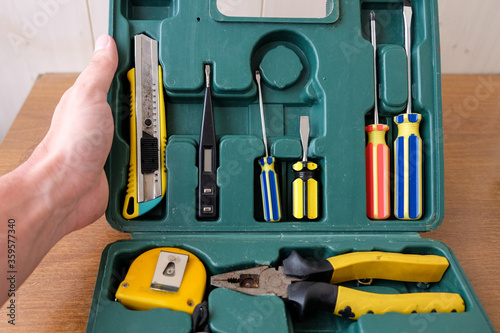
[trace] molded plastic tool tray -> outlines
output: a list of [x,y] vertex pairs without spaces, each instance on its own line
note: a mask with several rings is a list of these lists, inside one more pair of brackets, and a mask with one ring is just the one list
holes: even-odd
[[[129,232],[146,231],[423,231],[434,229],[441,223],[444,211],[443,183],[442,130],[436,1],[414,1],[413,60],[414,111],[423,115],[420,131],[424,144],[423,217],[415,221],[399,221],[392,216],[386,221],[372,221],[366,216],[365,149],[366,143],[364,127],[371,122],[374,102],[373,83],[373,50],[369,41],[369,10],[377,12],[379,49],[380,119],[391,127],[386,139],[390,148],[397,132],[391,118],[403,112],[408,95],[406,88],[406,58],[403,46],[402,2],[393,1],[334,2],[332,13],[324,19],[312,19],[228,18],[218,12],[215,1],[122,1],[112,2],[112,32],[118,43],[120,58],[119,68],[109,96],[116,122],[116,134],[108,165],[111,197],[107,217],[113,227]],[[126,220],[121,215],[127,184],[129,149],[130,86],[125,73],[134,66],[133,37],[143,32],[158,41],[166,103],[168,141],[166,150],[167,192],[165,199],[151,212],[133,220]],[[219,218],[211,222],[196,220],[197,150],[203,106],[204,64],[212,64],[215,126],[220,158],[218,162]],[[308,155],[320,167],[320,217],[314,222],[296,222],[291,213],[293,163],[301,159],[299,120],[304,114],[310,117],[310,140]],[[280,223],[264,223],[257,160],[264,155],[261,126],[254,72],[260,68],[263,78],[263,99],[270,153],[276,157],[283,217]],[[151,18],[144,17],[151,10]]]
[[[115,301],[115,294],[132,261],[148,250],[159,247],[177,247],[191,252],[203,262],[209,276],[256,265],[279,264],[294,249],[304,256],[321,259],[348,252],[377,250],[401,253],[436,254],[448,258],[450,266],[440,282],[432,284],[431,290],[459,293],[467,304],[465,313],[452,313],[364,315],[356,321],[325,313],[319,313],[302,321],[292,318],[281,300],[270,296],[255,296],[255,300],[272,300],[273,307],[264,313],[253,301],[249,303],[221,294],[222,288],[207,291],[213,332],[236,332],[224,328],[230,326],[244,332],[393,332],[494,331],[471,286],[450,249],[442,243],[420,238],[416,232],[434,230],[442,222],[444,210],[441,95],[437,1],[413,0],[412,78],[414,112],[422,115],[420,132],[423,142],[423,216],[417,221],[399,221],[392,216],[385,220],[369,220],[366,209],[365,126],[372,123],[374,102],[373,71],[373,50],[370,43],[369,12],[375,11],[377,19],[379,97],[380,122],[391,127],[386,137],[391,153],[397,132],[393,117],[404,112],[408,97],[401,0],[327,0],[327,14],[323,19],[226,17],[218,11],[216,0],[110,0],[110,32],[117,42],[120,64],[108,96],[115,121],[115,139],[106,167],[110,188],[110,200],[106,215],[111,227],[131,233],[133,240],[111,243],[103,252],[88,324],[87,332],[127,331],[191,332],[191,317],[187,313],[161,309],[134,312]],[[167,192],[162,202],[149,212],[131,221],[122,217],[129,168],[130,140],[130,85],[125,74],[134,66],[134,37],[143,33],[157,41],[165,96],[168,140],[166,150]],[[211,64],[215,124],[219,153],[218,167],[219,217],[214,222],[196,219],[197,155],[203,105],[204,67]],[[320,210],[318,220],[297,222],[292,215],[292,164],[302,159],[298,122],[301,116],[309,116],[311,129],[308,157],[320,166]],[[260,168],[256,161],[264,155],[255,73],[258,68],[262,72],[264,108],[270,154],[276,158],[283,216],[281,222],[264,222],[259,180]],[[370,288],[376,292],[399,293],[420,291],[415,283],[377,281]]]
[[[438,313],[405,315],[393,313],[381,315],[363,315],[357,322],[325,312],[318,312],[299,321],[295,318],[288,318],[290,325],[268,324],[274,322],[281,323],[279,314],[286,308],[283,302],[274,295],[271,304],[267,296],[252,296],[247,303],[231,297],[216,298],[212,296],[224,289],[215,289],[208,296],[213,332],[219,333],[248,332],[372,332],[488,332],[493,330],[471,286],[451,250],[442,243],[412,235],[390,234],[326,235],[315,233],[303,235],[297,233],[281,235],[260,232],[257,239],[246,234],[233,235],[230,239],[223,233],[208,235],[196,234],[187,236],[173,235],[159,239],[143,239],[117,242],[109,245],[103,253],[88,325],[87,332],[191,332],[191,318],[189,314],[165,309],[154,309],[147,311],[133,311],[114,301],[119,284],[123,281],[132,261],[141,254],[153,248],[168,246],[180,247],[196,255],[205,265],[209,276],[232,270],[242,269],[259,265],[280,265],[282,260],[288,256],[292,250],[297,250],[303,257],[318,260],[349,252],[370,250],[416,254],[433,254],[446,257],[451,264],[440,282],[431,284],[430,289],[420,289],[416,283],[410,283],[379,280],[363,290],[380,293],[434,292],[447,292],[460,293],[466,304],[466,313]],[[261,303],[274,306],[264,311]],[[342,284],[349,287],[357,287],[353,282]],[[231,327],[229,331],[222,328]]]

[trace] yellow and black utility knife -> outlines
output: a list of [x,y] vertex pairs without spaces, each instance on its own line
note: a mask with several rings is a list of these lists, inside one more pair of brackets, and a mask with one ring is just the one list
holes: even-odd
[[162,199],[166,191],[166,183],[167,179],[165,161],[165,150],[167,141],[165,108],[163,90],[162,71],[158,61],[158,45],[157,41],[143,34],[135,35],[135,68],[131,69],[127,74],[131,87],[130,143],[130,162],[127,191],[123,209],[123,216],[127,219],[133,219],[146,213],[156,206]]
[[389,312],[410,313],[451,312],[465,312],[465,303],[461,296],[455,293],[433,292],[418,292],[403,294],[378,294],[336,285],[338,283],[354,280],[373,279],[395,280],[406,282],[439,282],[450,264],[446,258],[435,255],[417,255],[374,251],[349,253],[314,262],[304,259],[293,250],[291,254],[278,268],[267,266],[260,266],[221,274],[211,277],[211,286],[231,289],[251,295],[274,294],[287,300],[293,311],[303,316],[312,310],[328,311],[347,318],[356,319],[367,313],[382,314]]

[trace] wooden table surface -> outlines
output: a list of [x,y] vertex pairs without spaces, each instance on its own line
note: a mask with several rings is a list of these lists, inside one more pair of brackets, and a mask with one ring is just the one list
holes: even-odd
[[[421,236],[440,240],[452,248],[496,329],[500,329],[500,287],[495,284],[500,272],[500,129],[500,75],[443,75],[443,99],[446,211],[443,225],[437,230]],[[129,235],[113,230],[103,217],[91,226],[68,235],[53,248],[34,272],[19,290],[16,299],[17,308],[16,329],[25,332],[81,332],[85,330],[101,253],[106,245],[120,239],[128,239]],[[0,175],[8,172],[24,161],[47,131],[53,111],[63,93],[76,80],[77,74],[47,74],[39,77],[19,114],[0,147]],[[0,310],[0,331],[13,331],[11,325],[7,325],[6,309],[3,305]]]

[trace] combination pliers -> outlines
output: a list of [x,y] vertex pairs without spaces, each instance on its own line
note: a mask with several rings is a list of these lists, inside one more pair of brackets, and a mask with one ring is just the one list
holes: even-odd
[[405,314],[414,313],[447,312],[465,312],[465,302],[459,294],[443,292],[418,292],[399,294],[384,294],[369,292],[337,285],[339,283],[355,280],[381,279],[394,281],[431,283],[440,281],[449,265],[448,260],[444,257],[433,255],[406,254],[374,251],[346,253],[318,261],[305,260],[296,251],[292,251],[289,257],[283,260],[283,265],[276,268],[269,266],[257,266],[252,268],[234,271],[212,276],[210,284],[214,287],[223,287],[251,295],[273,294],[284,299],[301,318],[310,310],[324,310],[346,318],[355,319],[366,313],[381,314],[389,312],[397,312]]

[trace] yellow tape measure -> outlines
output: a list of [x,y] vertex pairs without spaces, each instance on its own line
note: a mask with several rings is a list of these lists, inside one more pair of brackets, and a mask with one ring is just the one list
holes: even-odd
[[168,247],[163,247],[150,250],[142,254],[134,260],[128,271],[124,281],[120,284],[115,296],[125,307],[135,310],[149,310],[153,308],[166,308],[176,311],[181,311],[192,314],[196,305],[202,302],[205,290],[207,275],[203,263],[191,253],[181,249]]

